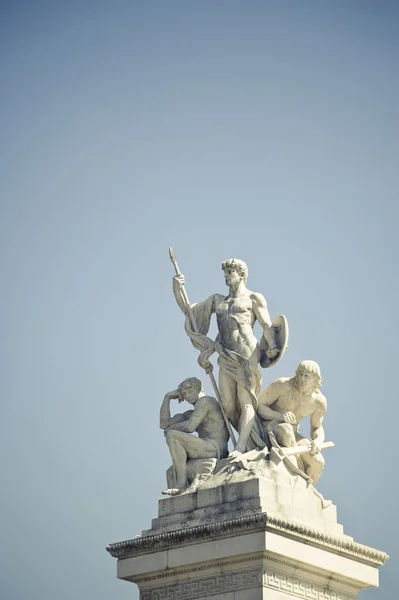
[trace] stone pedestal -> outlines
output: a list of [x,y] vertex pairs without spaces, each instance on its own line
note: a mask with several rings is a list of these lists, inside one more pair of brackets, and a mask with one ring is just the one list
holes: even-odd
[[106,548],[118,561],[118,578],[137,583],[140,589],[141,600],[186,600],[211,598],[215,600],[290,600],[294,598],[310,600],[353,600],[361,589],[378,586],[378,569],[388,558],[386,554],[354,542],[352,538],[344,534],[342,526],[337,523],[335,505],[327,504],[299,478],[293,478],[276,470],[270,476],[258,477],[247,472],[243,481],[236,475],[215,488],[212,484],[193,493],[160,500],[158,518],[154,520],[151,528],[132,540],[112,544]]

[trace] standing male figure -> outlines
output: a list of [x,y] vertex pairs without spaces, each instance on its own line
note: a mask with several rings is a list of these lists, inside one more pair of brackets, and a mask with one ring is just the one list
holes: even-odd
[[[187,459],[225,458],[228,454],[227,444],[229,436],[220,407],[216,399],[204,394],[201,381],[194,377],[184,380],[177,389],[167,393],[164,398],[160,412],[160,428],[164,430],[167,444],[171,455],[176,477],[176,487],[165,489],[164,494],[173,495],[179,494],[187,488]],[[170,408],[171,399],[177,399],[181,402],[185,400],[192,405],[194,409],[171,417]],[[196,431],[199,437],[192,435]]]
[[279,445],[285,447],[291,447],[310,444],[308,440],[299,433],[299,423],[305,417],[310,416],[310,423],[311,449],[309,453],[301,454],[299,461],[303,462],[305,472],[315,483],[321,475],[325,462],[320,450],[325,440],[324,429],[322,425],[327,406],[327,402],[320,390],[322,383],[320,368],[316,361],[306,360],[301,362],[297,368],[295,376],[290,378],[281,378],[275,381],[259,395],[257,411],[260,417],[265,420],[263,424],[267,432],[273,432]]
[[[186,316],[186,331],[195,347],[202,351],[198,361],[205,370],[211,370],[212,366],[208,359],[215,350],[219,353],[219,387],[224,410],[229,420],[238,432],[239,436],[235,451],[229,454],[235,456],[246,451],[249,437],[255,421],[257,397],[261,386],[261,378],[258,367],[260,351],[253,329],[256,319],[262,326],[264,337],[268,345],[267,355],[271,359],[277,356],[279,351],[276,345],[275,334],[263,295],[248,290],[246,286],[248,275],[247,265],[239,259],[228,259],[222,263],[226,285],[229,289],[228,296],[214,294],[203,302],[191,306],[199,334],[194,331],[187,313],[187,309],[182,292],[185,279],[183,275],[176,275],[173,280],[174,295],[179,306]],[[209,330],[211,315],[216,312],[218,332],[215,342],[206,337]]]

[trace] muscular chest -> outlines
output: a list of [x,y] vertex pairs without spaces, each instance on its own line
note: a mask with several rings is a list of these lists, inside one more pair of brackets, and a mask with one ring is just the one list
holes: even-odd
[[234,317],[244,317],[250,318],[252,313],[252,303],[250,298],[246,296],[241,296],[237,298],[227,298],[222,301],[218,306],[216,310],[217,318],[222,320],[231,316]]
[[276,409],[282,412],[292,412],[296,415],[298,423],[302,419],[312,414],[314,410],[313,401],[311,397],[307,397],[302,395],[297,392],[291,392],[284,395],[279,398],[276,403]]

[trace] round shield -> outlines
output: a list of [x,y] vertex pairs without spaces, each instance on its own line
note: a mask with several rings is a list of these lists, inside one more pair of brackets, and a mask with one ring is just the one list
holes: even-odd
[[288,345],[288,335],[289,337],[288,321],[284,315],[280,315],[272,321],[272,328],[275,332],[275,339],[277,348],[279,351],[278,355],[272,359],[267,356],[267,351],[270,346],[263,335],[259,345],[261,354],[259,362],[262,368],[269,368],[278,362],[283,355]]

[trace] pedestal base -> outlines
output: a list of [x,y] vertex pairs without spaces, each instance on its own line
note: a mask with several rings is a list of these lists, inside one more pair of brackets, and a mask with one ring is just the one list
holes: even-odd
[[158,518],[153,521],[153,527],[135,539],[110,545],[106,548],[118,561],[118,578],[134,582],[139,586],[142,600],[186,600],[211,598],[215,600],[291,600],[295,598],[309,600],[354,600],[361,589],[378,586],[378,569],[388,558],[386,554],[354,542],[336,521],[336,511],[333,505],[323,508],[324,504],[310,489],[274,487],[257,477],[246,481],[231,483],[160,501]]

